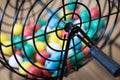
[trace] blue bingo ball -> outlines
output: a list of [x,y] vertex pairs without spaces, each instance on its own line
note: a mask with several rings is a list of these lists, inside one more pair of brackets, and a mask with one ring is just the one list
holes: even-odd
[[[59,15],[58,12],[57,13],[55,9],[51,9],[51,12],[50,11],[47,14],[48,19],[52,16],[53,18],[56,18],[55,15],[58,16]],[[56,13],[55,12],[56,12]],[[55,14],[54,14],[55,13]],[[54,14],[54,15],[53,14]],[[53,15],[53,16],[52,15]]]
[[[55,62],[56,59],[57,60],[56,58],[51,57],[47,59],[51,59],[49,60],[46,60],[45,65],[46,69],[47,69],[51,72],[55,71],[55,69],[56,71],[58,67],[60,62],[58,61]],[[52,60],[54,60],[54,61],[49,61]]]
[[55,59],[56,60],[63,60],[64,58],[64,53],[58,52],[53,52],[55,53],[51,54],[51,58]]
[[52,20],[51,18],[48,24],[48,25],[51,29],[56,28],[58,23],[58,19],[56,18],[52,18]]
[[82,43],[80,39],[76,36],[73,38],[74,40],[74,44],[72,39],[71,41],[70,44],[70,48],[76,47],[75,48],[76,50],[80,50],[81,46],[82,48]]

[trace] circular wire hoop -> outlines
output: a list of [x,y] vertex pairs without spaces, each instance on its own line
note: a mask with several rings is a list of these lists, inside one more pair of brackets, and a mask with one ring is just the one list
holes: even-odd
[[[83,0],[46,0],[48,1],[40,0],[19,0],[15,2],[14,0],[4,0],[4,4],[0,3],[0,34],[6,34],[10,40],[11,44],[7,45],[5,45],[3,41],[2,43],[0,38],[0,42],[1,51],[0,56],[0,61],[5,67],[19,75],[28,79],[32,79],[28,76],[32,76],[32,78],[40,79],[58,79],[62,80],[63,76],[68,75],[73,72],[76,71],[89,62],[92,58],[89,54],[88,55],[90,49],[89,45],[92,41],[95,45],[98,45],[98,43],[103,43],[98,47],[103,48],[107,43],[107,42],[115,28],[118,21],[120,9],[120,4],[119,0],[87,0],[89,1]],[[41,71],[41,75],[34,74],[25,68],[18,60],[15,52],[17,48],[16,45],[22,45],[22,48],[21,48],[23,56],[26,57],[29,63],[36,68]],[[25,47],[27,43],[28,45],[28,41],[32,41],[32,47],[34,47],[35,52],[33,53],[37,54],[47,61],[42,65],[42,67],[35,64],[35,62],[31,61],[31,56],[30,58]],[[5,55],[4,51],[3,51],[2,47],[11,47],[12,49],[12,54],[14,57],[19,66],[27,75],[24,75],[20,73],[18,68],[13,68],[8,62],[10,56]],[[37,47],[38,42],[37,44],[36,40],[37,42],[41,37],[45,39],[42,40],[46,47],[44,50],[47,50],[47,48],[51,51],[49,59],[42,55],[39,49],[39,48],[44,45],[38,44],[41,46]],[[14,43],[15,34],[14,36],[14,31],[16,23],[18,23],[22,24],[22,31],[20,35],[21,36],[19,41],[15,42]],[[37,34],[36,27],[40,19],[46,21],[46,25],[40,27],[44,29],[44,33]],[[32,32],[31,36],[27,37],[24,36],[25,31],[26,27],[31,23],[29,22],[34,22],[33,24]],[[99,12],[98,16],[94,18],[92,16],[91,9],[93,8],[97,8]],[[51,66],[53,67],[56,63],[57,64],[57,68],[47,68],[48,63],[49,64],[55,64]],[[59,48],[55,42],[56,41],[62,42],[60,43],[61,47]],[[74,23],[74,16],[77,16],[77,20],[80,22]],[[51,37],[51,40],[54,40],[54,42],[52,43],[50,42],[50,38],[51,34],[55,36]],[[63,35],[58,33],[63,31],[67,33]],[[72,10],[68,10],[70,6],[74,7]],[[44,72],[50,74],[49,76],[44,75]],[[90,18],[83,20],[85,15],[85,19],[87,16]],[[54,58],[50,56],[56,56],[58,57],[54,59]],[[77,13],[76,14],[76,10],[78,10],[81,12]],[[104,41],[102,41],[103,37],[105,37]],[[91,30],[91,26],[93,28],[91,33]],[[88,41],[89,38],[91,42]],[[87,49],[87,52],[84,51]],[[58,40],[53,39],[55,38]],[[87,29],[85,27],[86,25]],[[112,19],[112,24],[111,22]],[[85,40],[86,42],[83,41]],[[79,50],[78,48],[79,45]]]

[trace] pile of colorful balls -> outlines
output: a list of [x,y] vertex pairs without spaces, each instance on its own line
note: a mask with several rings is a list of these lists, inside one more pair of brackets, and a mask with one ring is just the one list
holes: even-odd
[[[20,74],[28,76],[30,78],[34,78],[37,76],[50,77],[55,76],[59,76],[60,72],[59,70],[61,69],[62,63],[64,59],[64,54],[66,46],[67,39],[69,35],[64,29],[64,24],[60,23],[58,25],[58,19],[54,18],[56,17],[51,15],[53,14],[49,12],[48,13],[47,15],[48,19],[51,18],[49,22],[43,19],[39,19],[34,28],[35,23],[34,21],[29,23],[24,29],[21,24],[17,23],[16,23],[12,29],[13,29],[13,35],[12,39],[8,39],[6,35],[2,34],[0,34],[1,38],[1,42],[5,45],[10,45],[8,46],[2,46],[2,52],[6,55],[10,56],[9,61],[8,59],[9,66],[18,69],[18,70]],[[80,11],[78,7],[74,12],[80,16],[81,20],[80,20],[78,16],[74,14],[66,15],[66,21],[65,20],[63,21],[67,23],[70,22],[74,24],[77,24],[78,28],[79,27],[81,22],[82,26],[81,28],[86,32],[86,33],[90,39],[96,40],[98,37],[99,31],[105,26],[105,22],[104,19],[100,18],[101,19],[98,18],[100,15],[99,9],[97,7],[91,8],[90,9],[90,16],[88,10],[85,9]],[[74,66],[80,68],[84,63],[84,61],[90,58],[89,51],[89,47],[86,46],[78,37],[74,36],[70,43],[70,48],[65,66],[65,71],[63,72],[71,72],[69,71],[73,70]],[[65,13],[67,14],[74,10],[75,5],[73,4],[67,6],[67,10],[65,10]],[[56,13],[55,15],[60,16],[58,17],[63,17],[63,12],[60,14]],[[66,35],[66,40],[62,40],[64,39],[64,35]],[[51,11],[55,12],[55,8]],[[72,20],[72,15],[74,15]],[[64,43],[64,48],[63,46]],[[57,30],[56,28],[57,26]]]

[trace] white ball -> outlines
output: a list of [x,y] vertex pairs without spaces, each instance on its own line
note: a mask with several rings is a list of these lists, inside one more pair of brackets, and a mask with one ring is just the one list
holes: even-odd
[[33,45],[33,41],[32,36],[30,36],[25,39],[30,39],[26,41],[28,42],[27,43],[31,45]]
[[[55,42],[51,42],[49,43],[49,46],[46,47],[46,50],[49,54],[55,53],[56,51],[55,50],[63,50],[60,48],[60,45],[58,43]],[[50,49],[53,48],[53,49]],[[55,49],[55,50],[52,50]],[[52,47],[50,48],[50,47]],[[49,47],[50,46],[50,47]]]
[[[19,66],[19,65],[16,60],[14,55],[13,55],[9,58],[8,62],[11,67],[18,68]],[[19,63],[22,63],[23,59],[22,61],[22,57],[16,54],[16,57]]]
[[76,26],[80,26],[80,22],[82,22],[78,19],[74,21],[74,24],[79,24]]
[[68,56],[66,57],[70,58],[71,56],[71,52],[73,52],[73,50],[71,48],[68,52]]
[[[48,32],[52,31],[50,27],[49,26],[46,28],[46,32]],[[44,26],[40,29],[45,30],[45,27],[47,26]]]

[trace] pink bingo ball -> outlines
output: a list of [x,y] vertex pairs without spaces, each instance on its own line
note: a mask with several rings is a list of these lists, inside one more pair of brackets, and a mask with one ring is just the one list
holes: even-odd
[[41,51],[38,52],[40,53],[36,53],[35,57],[37,61],[43,64],[45,63],[47,57],[48,59],[49,57],[50,56],[48,52],[44,50]]
[[35,22],[30,22],[28,26],[32,31],[35,27],[35,32],[36,31],[37,31],[41,28],[39,24],[37,22],[36,26],[34,26],[35,24]]

